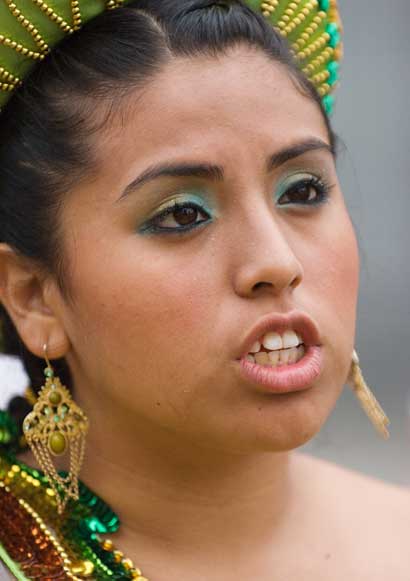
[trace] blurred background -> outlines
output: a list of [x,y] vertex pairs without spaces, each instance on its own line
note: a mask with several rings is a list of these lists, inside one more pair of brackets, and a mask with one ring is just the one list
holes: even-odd
[[339,0],[344,29],[345,54],[333,120],[334,129],[344,143],[339,158],[338,167],[344,193],[359,242],[361,262],[361,282],[357,315],[356,346],[364,376],[390,420],[390,439],[385,441],[375,431],[350,388],[346,387],[331,416],[320,433],[301,450],[391,482],[410,486],[410,237],[409,145],[410,135],[409,93],[410,89],[410,37],[408,33],[410,18],[410,0]]
[[[407,31],[410,20],[410,0],[339,0],[344,26],[345,55],[333,122],[335,130],[345,145],[339,155],[339,173],[347,203],[358,238],[361,258],[361,282],[357,318],[356,346],[365,378],[390,419],[390,439],[385,441],[376,432],[350,389],[346,387],[335,408],[321,432],[300,450],[390,482],[410,486],[410,297],[410,229],[409,163],[410,117],[408,108],[410,84],[410,36]],[[22,392],[27,384],[20,362],[4,356],[0,358],[0,409],[5,407],[10,394]]]

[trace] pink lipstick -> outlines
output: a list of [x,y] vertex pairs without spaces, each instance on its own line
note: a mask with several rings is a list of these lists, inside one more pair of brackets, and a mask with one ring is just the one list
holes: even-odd
[[270,392],[277,393],[286,393],[306,389],[320,376],[323,366],[323,359],[322,348],[319,346],[309,346],[304,356],[296,363],[272,367],[267,365],[261,365],[252,362],[243,357],[240,361],[240,367],[243,377],[249,381],[268,387]]

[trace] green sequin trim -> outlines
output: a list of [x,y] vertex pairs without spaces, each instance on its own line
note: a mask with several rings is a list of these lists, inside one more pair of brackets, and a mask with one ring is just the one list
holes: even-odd
[[0,410],[0,449],[3,447],[14,450],[14,449],[18,448],[19,429],[15,421],[7,412]]
[[[121,562],[117,562],[114,553],[103,548],[101,539],[98,535],[113,533],[119,529],[120,521],[115,512],[99,497],[83,483],[79,480],[79,500],[75,501],[70,498],[63,516],[59,518],[59,539],[63,546],[70,546],[81,560],[90,560],[94,566],[93,578],[103,581],[126,581],[132,579],[132,572],[126,569]],[[54,508],[42,504],[42,495],[49,486],[47,477],[40,471],[31,467],[20,461],[11,453],[3,453],[0,457],[0,479],[4,479],[10,468],[6,467],[14,464],[19,467],[21,472],[39,481],[40,485],[36,490],[37,505],[33,504],[34,497],[31,497],[31,503],[47,524],[48,519],[47,515],[49,510]],[[63,478],[68,474],[64,471],[58,471]],[[49,523],[52,529],[52,522]]]

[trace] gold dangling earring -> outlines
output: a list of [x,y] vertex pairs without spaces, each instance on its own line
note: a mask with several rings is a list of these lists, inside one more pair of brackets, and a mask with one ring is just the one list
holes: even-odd
[[388,439],[390,435],[386,426],[390,425],[390,421],[372,392],[365,381],[359,364],[359,359],[356,351],[353,349],[352,360],[347,382],[355,394],[365,412],[378,432],[384,439]]
[[[47,367],[43,370],[46,380],[39,393],[38,398],[32,410],[25,418],[23,422],[23,432],[27,442],[48,479],[50,484],[56,495],[58,513],[62,514],[69,498],[79,499],[78,479],[85,452],[85,438],[89,424],[88,418],[79,406],[75,404],[67,388],[61,384],[60,379],[56,376],[47,356],[47,347],[46,343],[43,347]],[[67,475],[63,477],[58,472],[52,461],[52,456],[61,456],[69,449],[70,455],[70,469]]]

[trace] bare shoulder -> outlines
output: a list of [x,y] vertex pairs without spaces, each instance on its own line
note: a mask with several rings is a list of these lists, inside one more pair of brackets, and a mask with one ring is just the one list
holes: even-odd
[[329,516],[335,524],[336,535],[338,534],[346,540],[346,550],[356,567],[360,567],[363,572],[362,579],[371,579],[375,581],[390,579],[397,581],[408,581],[410,577],[410,552],[408,548],[410,536],[410,487],[400,486],[315,457],[298,453],[297,455],[305,474],[309,476],[314,488],[317,492],[317,506],[323,505],[329,508]]
[[410,487],[402,486],[368,475],[329,461],[311,456],[303,455],[306,467],[316,474],[323,486],[330,487],[340,499],[345,498],[346,502],[342,502],[344,509],[350,506],[355,510],[360,509],[360,513],[367,510],[367,515],[370,519],[373,515],[378,519],[390,515],[389,522],[393,514],[410,528]]
[[0,560],[0,581],[5,581],[15,579],[15,578],[5,567]]

